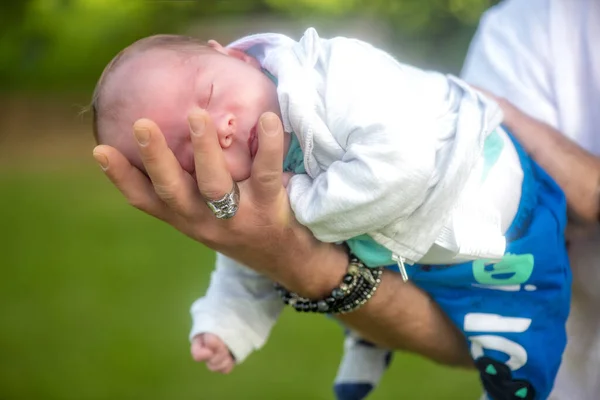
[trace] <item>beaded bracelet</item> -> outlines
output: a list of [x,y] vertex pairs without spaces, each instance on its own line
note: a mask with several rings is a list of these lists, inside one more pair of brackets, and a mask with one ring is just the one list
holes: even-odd
[[341,284],[332,291],[330,295],[323,299],[317,300],[313,300],[302,297],[295,293],[289,291],[279,284],[275,282],[275,287],[285,304],[292,306],[297,312],[309,312],[329,314],[343,314],[357,310],[367,302],[375,293],[381,281],[381,276],[383,272],[383,267],[373,268],[367,268],[361,261],[352,256],[346,274],[343,276]]

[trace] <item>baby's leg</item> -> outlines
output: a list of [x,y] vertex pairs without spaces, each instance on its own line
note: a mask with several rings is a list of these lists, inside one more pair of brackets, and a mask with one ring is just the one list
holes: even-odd
[[346,330],[346,338],[344,344],[344,352],[334,384],[334,390],[337,400],[360,400],[366,398],[370,393],[378,384],[383,374],[387,370],[392,358],[392,352],[388,350],[377,347],[376,345],[361,338],[352,331]]
[[531,212],[530,218],[521,235],[509,243],[507,253],[501,262],[495,264],[487,263],[482,260],[453,266],[441,267],[432,266],[428,268],[416,266],[409,270],[413,282],[431,294],[453,321],[465,334],[470,346],[470,351],[481,377],[481,381],[488,398],[496,400],[547,399],[553,386],[566,343],[566,331],[565,326],[569,311],[571,275],[563,235],[565,220],[564,199],[549,179],[540,173],[536,207]]
[[458,327],[463,330],[469,343],[471,354],[480,373],[482,383],[488,398],[496,400],[547,399],[553,386],[566,343],[566,321],[569,313],[571,277],[564,235],[566,224],[566,199],[558,185],[535,163],[521,158],[524,175],[520,206],[516,216],[506,235],[508,242],[506,254],[500,263],[493,264],[480,260],[455,266],[426,268],[417,266],[408,270],[413,282],[431,294]]
[[483,387],[489,398],[495,400],[546,399],[552,389],[566,343],[565,323],[568,315],[569,293],[568,287],[561,290],[538,286],[534,289],[531,283],[529,288],[525,285],[519,285],[519,291],[502,291],[505,289],[475,288],[471,291],[459,291],[455,293],[423,286],[428,291],[463,332],[467,338],[472,356],[479,371]]

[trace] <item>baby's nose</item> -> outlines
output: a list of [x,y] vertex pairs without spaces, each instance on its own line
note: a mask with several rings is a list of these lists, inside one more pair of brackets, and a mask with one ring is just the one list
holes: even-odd
[[217,126],[217,133],[221,136],[227,136],[235,134],[237,126],[236,121],[236,117],[232,114],[227,114],[221,118]]

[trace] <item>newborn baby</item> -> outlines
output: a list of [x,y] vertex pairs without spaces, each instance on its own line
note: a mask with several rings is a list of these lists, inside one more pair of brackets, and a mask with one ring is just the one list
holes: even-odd
[[[130,130],[135,120],[145,117],[154,120],[162,129],[168,144],[185,171],[195,173],[187,115],[196,108],[206,109],[216,125],[218,138],[233,180],[248,179],[258,146],[256,125],[262,113],[270,111],[280,115],[286,132],[284,169],[294,175],[287,186],[291,205],[298,221],[308,227],[321,242],[343,242],[365,266],[394,268],[429,293],[466,335],[489,398],[545,398],[550,391],[565,344],[564,326],[569,309],[570,275],[564,244],[565,204],[563,194],[539,166],[532,162],[500,126],[502,116],[497,106],[457,78],[401,64],[386,53],[358,40],[345,38],[323,39],[310,28],[298,42],[277,33],[248,36],[224,47],[214,40],[205,44],[190,37],[161,35],[143,39],[126,48],[107,66],[98,83],[93,102],[96,141],[118,148],[134,165],[143,170]],[[207,361],[211,369],[226,372],[264,344],[283,306],[271,281],[219,253],[207,294],[193,304],[192,352],[196,360]],[[363,399],[379,380],[389,354],[351,334],[346,342],[346,353],[335,381],[338,399]]]

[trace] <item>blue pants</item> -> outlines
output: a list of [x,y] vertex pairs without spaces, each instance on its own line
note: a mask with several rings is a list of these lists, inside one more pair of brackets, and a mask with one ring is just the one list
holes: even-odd
[[[493,264],[480,260],[457,265],[420,265],[408,266],[407,271],[412,282],[430,294],[467,338],[471,353],[480,374],[482,384],[490,400],[547,399],[552,388],[566,343],[565,324],[569,313],[571,276],[563,232],[566,225],[566,202],[563,193],[554,181],[524,153],[519,144],[515,142],[524,172],[521,202],[516,216],[506,235],[508,246],[502,262]],[[389,352],[383,349],[378,351],[357,339],[353,341],[347,338],[345,360],[377,360],[367,362],[389,364]],[[376,379],[371,379],[372,385],[356,381],[357,372],[351,371],[354,383],[338,374],[335,389],[338,399],[362,399],[374,386]],[[364,364],[363,376],[368,376],[373,367]],[[351,369],[345,365],[340,371]]]
[[566,221],[566,201],[560,188],[538,165],[525,156],[519,145],[515,143],[520,154],[525,176],[521,203],[515,219],[506,236],[508,244],[505,257],[498,264],[488,264],[480,260],[453,266],[416,266],[409,269],[410,280],[430,294],[467,338],[487,396],[493,400],[516,399],[546,399],[552,389],[566,343],[565,324],[569,313],[571,276],[564,236]]

